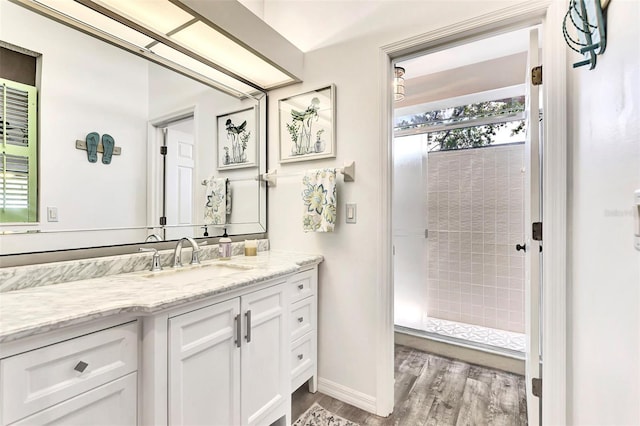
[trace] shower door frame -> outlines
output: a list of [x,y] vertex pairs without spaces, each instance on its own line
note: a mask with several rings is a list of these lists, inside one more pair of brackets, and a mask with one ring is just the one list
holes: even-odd
[[393,409],[394,357],[392,224],[391,219],[391,206],[393,161],[392,150],[393,127],[392,64],[395,59],[422,51],[437,51],[489,35],[540,24],[543,29],[543,59],[545,79],[542,87],[546,120],[543,141],[545,155],[543,159],[543,200],[545,224],[545,250],[546,258],[543,272],[543,282],[555,284],[545,286],[545,301],[541,315],[543,320],[542,332],[544,348],[553,348],[553,352],[546,350],[542,378],[544,383],[542,424],[565,424],[567,420],[566,397],[567,390],[566,349],[566,294],[567,272],[566,258],[567,236],[566,216],[567,212],[567,116],[566,85],[567,63],[562,36],[557,30],[561,25],[564,13],[561,2],[546,0],[525,2],[405,40],[380,47],[379,65],[381,106],[380,135],[380,167],[383,183],[379,205],[382,225],[379,232],[380,245],[378,274],[380,278],[378,298],[379,307],[377,377],[377,415],[387,416]]

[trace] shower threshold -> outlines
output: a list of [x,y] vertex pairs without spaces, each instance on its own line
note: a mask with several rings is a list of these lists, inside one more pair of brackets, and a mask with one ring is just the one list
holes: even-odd
[[524,334],[481,326],[434,318],[426,318],[423,331],[402,326],[396,325],[395,330],[399,332],[427,338],[466,347],[506,356],[517,359],[525,359],[526,337]]

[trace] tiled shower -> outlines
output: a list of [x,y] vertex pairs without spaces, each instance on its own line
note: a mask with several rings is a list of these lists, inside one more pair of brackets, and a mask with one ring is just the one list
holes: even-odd
[[[425,152],[426,134],[395,139],[394,152],[397,156],[394,189],[394,225],[396,317],[396,325],[519,351],[524,349],[524,254],[514,247],[524,239],[524,144],[510,144],[460,150]],[[408,185],[413,178],[414,186]]]

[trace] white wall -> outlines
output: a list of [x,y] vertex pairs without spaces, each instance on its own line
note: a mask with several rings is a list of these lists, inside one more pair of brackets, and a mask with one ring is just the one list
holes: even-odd
[[[326,260],[320,267],[319,292],[319,373],[322,381],[340,385],[355,392],[362,406],[375,406],[377,395],[376,359],[378,306],[377,296],[381,278],[378,274],[378,257],[381,247],[378,236],[381,223],[379,207],[381,186],[379,132],[380,107],[379,52],[380,46],[504,7],[506,2],[443,2],[433,2],[420,25],[406,25],[401,18],[381,17],[396,20],[398,25],[392,30],[334,45],[306,53],[304,83],[269,92],[269,168],[278,168],[280,173],[293,174],[309,168],[338,167],[351,160],[356,162],[356,183],[345,183],[339,178],[338,195],[338,223],[334,234],[305,234],[302,229],[301,177],[283,177],[278,180],[278,187],[269,190],[269,235],[272,248],[322,253]],[[330,83],[336,83],[337,111],[337,159],[282,165],[278,164],[278,99],[324,86]],[[358,224],[344,224],[344,202],[356,202],[358,207]]]
[[[640,421],[640,254],[633,247],[633,220],[631,206],[633,191],[640,188],[640,29],[640,1],[611,1],[607,13],[607,47],[594,70],[568,68],[571,169],[569,191],[571,233],[569,255],[573,277],[568,294],[570,319],[568,332],[570,347],[568,362],[571,374],[569,386],[571,423],[582,425],[638,425]],[[570,64],[578,60],[578,54],[569,54]]]
[[[0,0],[0,40],[41,53],[41,75],[39,97],[39,207],[40,229],[75,229],[142,226],[146,224],[146,131],[148,82],[146,61],[129,53],[59,24],[5,0]],[[98,163],[88,163],[86,151],[75,149],[75,139],[84,140],[87,134],[93,131],[114,136],[116,146],[122,147],[122,155],[113,157],[110,165],[101,164],[102,154],[98,154]],[[4,238],[2,251],[31,251],[27,249],[11,250],[25,244],[36,243],[30,250],[45,250],[50,242],[58,249],[61,239],[67,242],[83,237],[73,233],[60,238],[37,239],[15,236]],[[59,222],[46,222],[46,206],[58,207]],[[103,239],[93,237],[93,245],[109,244],[112,235],[105,235]],[[62,247],[77,246],[68,243]]]

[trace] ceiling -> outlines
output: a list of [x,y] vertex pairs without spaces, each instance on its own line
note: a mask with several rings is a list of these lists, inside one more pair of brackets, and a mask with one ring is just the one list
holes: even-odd
[[495,59],[527,51],[529,43],[529,28],[517,30],[453,47],[397,62],[397,65],[405,68],[405,79],[408,80],[435,73]]
[[[521,0],[295,0],[237,0],[301,50],[306,52],[342,42],[374,34],[389,33],[412,28],[433,28],[473,16],[506,7]],[[405,38],[404,34],[397,39]]]

